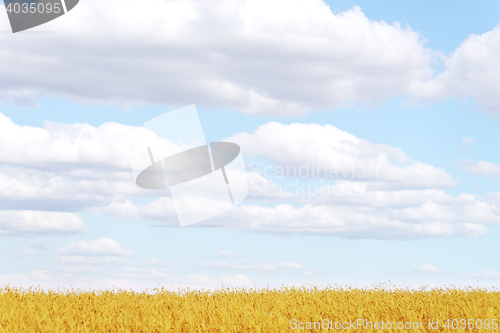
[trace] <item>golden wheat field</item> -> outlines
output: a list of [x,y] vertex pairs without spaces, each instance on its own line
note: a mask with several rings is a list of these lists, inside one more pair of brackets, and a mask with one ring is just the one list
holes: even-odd
[[500,316],[500,292],[469,288],[464,289],[452,288],[410,290],[412,289],[374,287],[370,288],[334,287],[319,288],[310,286],[300,288],[252,289],[186,290],[170,291],[162,288],[140,292],[122,290],[106,291],[44,291],[40,289],[20,289],[5,287],[0,291],[0,332],[192,332],[335,332],[437,332],[442,331],[465,332],[500,332],[498,320]]

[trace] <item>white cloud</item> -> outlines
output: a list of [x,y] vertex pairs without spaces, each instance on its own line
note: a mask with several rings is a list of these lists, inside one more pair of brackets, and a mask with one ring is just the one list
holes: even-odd
[[204,286],[212,284],[216,281],[213,277],[207,274],[188,274],[186,277],[186,283]]
[[120,244],[112,239],[108,238],[100,238],[102,239],[87,241],[80,241],[71,243],[70,245],[64,248],[59,249],[57,252],[64,255],[91,256],[115,256],[117,257],[132,256],[133,252],[129,250],[122,249]]
[[86,207],[104,206],[116,201],[123,201],[129,195],[143,196],[158,195],[158,193],[145,190],[135,185],[134,177],[131,171],[131,157],[144,154],[148,164],[149,157],[145,147],[149,145],[160,146],[167,152],[177,152],[181,147],[157,136],[151,131],[143,127],[127,126],[115,123],[108,123],[95,127],[85,124],[56,124],[47,122],[43,128],[16,125],[7,117],[0,113],[0,149],[3,153],[0,157],[0,209],[18,210],[22,209],[64,211],[79,211]]
[[[355,190],[348,191],[350,184],[341,184],[337,194],[328,194],[327,189],[309,197],[296,195],[295,199],[304,205],[279,203],[273,206],[268,203],[264,206],[247,204],[236,207],[217,218],[217,224],[231,228],[268,233],[311,234],[332,235],[350,238],[386,238],[413,239],[429,237],[462,237],[479,238],[487,232],[485,224],[500,224],[500,194],[490,193],[486,196],[463,194],[456,196],[447,195],[443,190],[432,189],[420,190],[383,191],[369,191],[367,183],[355,183]],[[160,204],[162,198],[151,204],[141,205],[128,204],[138,212],[137,218],[145,218],[163,222],[165,218],[161,210],[152,209]],[[105,208],[104,211],[119,216],[123,213],[120,209],[109,210]],[[261,196],[261,201],[266,197]]]
[[96,207],[85,209],[88,211],[93,213],[117,216],[123,218],[144,218],[168,224],[177,224],[178,220],[172,198],[170,197],[162,197],[148,204],[135,205],[128,200],[121,203],[119,202],[113,202],[109,205],[104,207]]
[[[372,105],[402,95],[417,100],[474,97],[488,110],[499,112],[500,104],[496,89],[500,75],[500,26],[480,35],[472,34],[449,56],[424,48],[425,39],[412,29],[367,18],[359,7],[334,14],[325,2],[318,0],[239,0],[231,1],[145,0],[140,3],[113,0],[103,3],[97,0],[88,0],[64,16],[45,25],[44,29],[59,32],[43,39],[30,36],[14,39],[7,35],[0,37],[4,52],[0,56],[0,100],[11,105],[38,107],[36,96],[66,97],[82,103],[103,103],[123,106],[148,104],[175,106],[194,103],[212,108],[232,109],[254,114],[302,115],[312,109],[319,110],[362,104]],[[438,58],[442,59],[446,69],[436,76],[430,65]],[[0,29],[9,30],[8,17],[4,13],[0,17]]]
[[109,238],[103,238],[96,240],[72,242],[66,247],[62,248],[52,249],[57,255],[53,257],[54,262],[58,264],[57,270],[61,272],[72,273],[94,273],[99,271],[95,265],[107,266],[114,265],[124,265],[128,263],[123,257],[128,257],[133,255],[132,251],[122,249],[119,243]]
[[[68,97],[78,101],[111,103],[120,105],[141,104],[183,105],[194,103],[208,107],[240,110],[246,113],[294,115],[306,113],[309,109],[329,109],[354,103],[372,104],[387,100],[397,95],[406,95],[420,82],[432,78],[432,53],[423,46],[424,40],[417,32],[399,25],[369,20],[358,7],[334,15],[325,2],[318,0],[238,0],[227,2],[209,0],[197,1],[178,1],[144,0],[139,3],[115,0],[107,1],[89,0],[78,6],[67,15],[44,25],[44,30],[57,31],[51,38],[33,38],[15,39],[4,34],[1,41],[3,51],[0,57],[0,96],[5,102],[36,106],[35,96]],[[0,27],[8,28],[7,18],[4,14],[0,19]]]
[[261,126],[252,133],[239,133],[225,140],[239,144],[246,155],[264,157],[278,166],[271,170],[260,167],[257,162],[253,164],[253,170],[269,174],[277,178],[285,176],[292,178],[312,178],[345,179],[355,181],[370,181],[374,188],[398,189],[407,188],[420,188],[453,187],[455,183],[451,176],[447,174],[445,170],[421,162],[411,161],[401,149],[381,144],[375,144],[363,139],[359,139],[354,136],[331,125],[305,124],[295,123],[290,125],[286,125],[273,121]]
[[69,172],[65,170],[49,172],[20,167],[0,165],[0,182],[3,186],[0,190],[0,209],[17,209],[77,211],[87,206],[102,206],[125,197],[126,194],[141,194],[134,187],[133,177],[130,172],[109,172],[105,170],[88,170],[92,175],[83,175],[83,170],[79,175],[74,171]]
[[147,263],[154,265],[166,267],[172,266],[172,263],[166,260],[162,260],[152,257],[147,260]]
[[208,289],[212,289],[224,287],[254,287],[254,285],[249,277],[241,274],[233,275],[223,274],[225,275],[214,276],[206,274],[188,274],[182,278],[182,282],[177,282],[170,287],[176,288],[178,287],[183,288],[187,288],[185,287],[200,289],[198,288]]
[[475,97],[480,104],[488,110],[496,112],[500,112],[500,99],[498,96],[498,87],[500,83],[500,60],[498,56],[500,52],[500,25],[491,30],[480,35],[472,34],[448,57],[443,57],[446,70],[434,79],[422,84],[416,84],[413,94],[420,97],[432,99],[451,97],[456,97],[461,98],[470,96]]
[[121,274],[127,276],[132,279],[137,280],[149,280],[164,281],[165,279],[170,280],[171,276],[167,273],[162,270],[146,270],[133,266],[125,267],[124,270],[127,273]]
[[46,171],[67,171],[69,176],[76,178],[96,179],[100,177],[87,170],[112,171],[130,171],[130,156],[142,151],[149,145],[160,146],[167,151],[177,152],[182,148],[163,138],[159,138],[154,132],[142,126],[129,126],[111,122],[95,127],[88,124],[63,124],[46,121],[43,128],[24,126],[13,123],[11,119],[0,113],[0,149],[5,153],[0,156],[0,163],[26,167]]
[[464,137],[462,138],[461,149],[464,150],[474,143],[475,141],[474,139],[466,137]]
[[443,274],[444,272],[440,269],[432,265],[428,264],[423,264],[419,266],[414,266],[413,269],[414,271],[426,273]]
[[244,275],[233,275],[235,276],[229,275],[220,275],[221,281],[222,279],[222,284],[223,286],[227,286],[248,287],[252,285],[252,281],[248,276]]
[[500,177],[500,164],[495,164],[491,162],[487,161],[481,161],[475,162],[468,160],[462,160],[460,164],[464,170],[472,174],[479,175],[490,176],[496,178]]
[[[464,236],[479,237],[487,231],[483,224],[500,222],[500,198],[492,194],[483,197],[464,194],[454,197],[437,188],[454,186],[455,182],[443,169],[410,160],[399,148],[368,142],[330,125],[301,124],[283,125],[275,121],[262,126],[253,133],[240,133],[229,139],[240,144],[244,153],[267,158],[277,166],[292,167],[300,173],[303,167],[308,173],[305,180],[315,177],[310,173],[312,168],[340,171],[339,178],[331,177],[330,183],[305,192],[280,193],[264,192],[280,183],[253,172],[249,173],[250,187],[250,199],[286,203],[270,206],[247,205],[236,208],[221,217],[221,221],[234,228],[261,232],[326,234],[346,237],[405,238]],[[41,129],[13,124],[7,117],[0,117],[0,126],[8,130],[12,138],[0,131],[0,144],[11,152],[1,156],[0,179],[6,183],[0,191],[0,208],[75,210],[177,224],[176,211],[170,198],[164,197],[148,204],[136,205],[125,199],[126,195],[144,196],[158,194],[139,189],[125,171],[126,163],[117,161],[127,160],[126,147],[129,143],[137,150],[143,149],[138,142],[143,139],[158,140],[155,136],[136,127],[110,123],[97,127],[81,124],[70,125],[50,124]],[[0,211],[4,218],[0,224],[0,230],[6,234],[74,233],[85,231],[85,225],[77,216],[69,213],[26,211]],[[362,178],[349,172],[344,176],[342,172],[358,167],[374,168],[379,172]],[[79,257],[83,254],[67,253],[67,256]],[[91,156],[94,149],[98,151],[97,156]],[[169,149],[180,149],[171,144]],[[25,150],[25,155],[15,153]]]
[[10,247],[8,251],[8,254],[13,257],[21,258],[27,256],[38,256],[42,254],[41,250],[42,251],[50,251],[51,247],[42,242],[36,241],[38,242],[23,242],[26,246],[20,249],[15,247]]
[[147,272],[143,269],[139,268],[135,266],[127,266],[129,267],[124,267],[123,271],[130,273],[142,273]]
[[[475,238],[486,234],[485,223],[500,223],[500,202],[493,194],[486,197],[463,194],[454,197],[437,188],[454,186],[455,182],[445,170],[431,165],[409,160],[400,149],[363,140],[330,125],[300,124],[284,125],[274,121],[260,127],[253,133],[239,133],[228,139],[239,144],[247,155],[266,158],[276,167],[269,173],[267,169],[251,167],[257,170],[249,173],[250,200],[275,201],[281,203],[274,206],[244,205],[233,209],[217,219],[230,227],[261,232],[325,234],[358,238],[406,238],[467,236]],[[149,204],[135,205],[130,201],[114,202],[108,206],[88,209],[94,212],[132,218],[144,218],[169,223],[176,223],[176,214],[171,198],[162,198]],[[282,180],[288,174],[287,182],[295,178],[302,181],[325,176],[335,184],[288,184],[284,186]],[[376,170],[372,175],[359,178],[357,172],[353,178],[351,171],[344,175],[342,170],[356,170],[360,168]]]
[[21,211],[0,211],[0,235],[7,236],[19,236],[42,235],[58,235],[79,234],[87,231],[87,226],[78,216],[72,213],[37,211],[30,211],[25,210]]
[[[308,205],[298,208],[285,204],[281,204],[273,207],[266,207],[255,205],[247,205],[238,207],[223,216],[226,227],[268,233],[275,233],[332,235],[350,238],[413,239],[431,237],[466,237],[477,238],[483,236],[486,232],[486,227],[478,222],[482,218],[487,219],[492,217],[487,213],[467,219],[458,212],[452,212],[451,216],[438,217],[432,217],[437,207],[431,204],[417,209],[407,208],[400,210],[382,209],[378,210],[366,207],[332,206],[334,207]],[[467,217],[472,212],[481,211],[471,206],[470,211],[465,210]],[[494,215],[490,213],[498,224],[500,220],[500,214]]]
[[170,278],[170,275],[165,273],[162,273],[157,270],[151,270],[151,277],[153,278],[157,278],[166,279]]
[[49,281],[53,279],[54,279],[55,276],[49,271],[43,270],[33,270],[30,277],[31,279],[36,280]]

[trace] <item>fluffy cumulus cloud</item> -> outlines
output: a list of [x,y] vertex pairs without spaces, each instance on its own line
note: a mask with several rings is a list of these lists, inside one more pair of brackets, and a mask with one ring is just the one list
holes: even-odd
[[[271,203],[277,199],[263,195],[252,198],[262,204],[243,204],[208,222],[227,227],[264,233],[283,234],[311,234],[332,235],[350,238],[409,239],[432,237],[480,237],[486,233],[486,224],[500,224],[500,196],[493,194],[482,196],[464,194],[454,197],[440,190],[366,191],[367,184],[363,184],[362,188],[349,193],[345,188],[337,194],[324,190],[311,197],[292,196],[288,203]],[[100,213],[123,217],[127,208],[134,214],[124,216],[149,219],[161,223],[175,224],[175,210],[169,211],[170,219],[163,209],[158,209],[166,199],[162,198],[150,204],[135,205],[128,201],[122,204],[115,203],[107,207],[94,209]]]
[[[61,171],[74,170],[72,175],[79,179],[91,177],[92,173],[83,173],[82,170],[95,169],[113,171],[125,171],[130,169],[130,157],[144,150],[144,143],[160,146],[168,151],[176,152],[182,148],[165,139],[157,137],[154,132],[144,127],[129,126],[116,123],[105,123],[98,127],[80,123],[72,124],[63,124],[46,121],[43,128],[26,126],[20,126],[4,115],[0,114],[0,148],[3,153],[0,157],[0,164],[6,164],[46,171]],[[97,179],[100,175],[94,175]],[[25,178],[30,178],[27,174]]]
[[3,153],[0,158],[0,209],[11,210],[23,209],[57,211],[77,211],[90,206],[104,206],[118,199],[123,199],[130,195],[150,195],[135,185],[131,165],[134,156],[140,156],[149,164],[149,157],[145,147],[152,144],[163,147],[165,151],[176,152],[183,147],[157,137],[153,132],[143,127],[126,126],[116,123],[107,123],[97,127],[86,124],[58,124],[47,122],[43,128],[16,125],[5,115],[0,114],[0,149]]
[[133,255],[131,251],[122,249],[120,244],[114,240],[109,238],[101,238],[101,239],[89,241],[80,241],[72,243],[66,247],[58,250],[58,253],[68,255],[95,256],[128,256]]
[[[332,206],[334,207],[311,205],[307,205],[297,208],[286,204],[282,204],[272,207],[266,207],[255,205],[245,205],[228,212],[225,216],[224,221],[227,227],[269,233],[281,234],[285,233],[300,234],[332,235],[350,238],[408,239],[434,237],[451,237],[455,236],[476,238],[486,234],[485,226],[477,222],[477,218],[473,218],[464,223],[458,212],[446,207],[442,211],[431,202],[418,207],[407,207],[400,209],[373,209],[368,207]],[[436,211],[440,213],[448,213],[453,216],[437,217],[429,216]],[[497,224],[500,220],[498,213],[494,216]]]
[[498,96],[498,91],[500,72],[500,60],[498,56],[500,49],[500,25],[490,31],[486,32],[480,35],[472,34],[450,55],[443,57],[445,67],[445,71],[439,74],[432,80],[415,85],[413,93],[416,96],[431,99],[447,97],[475,97],[480,104],[488,110],[495,112],[500,112],[500,100]]
[[163,202],[152,203],[144,214],[139,214],[138,208],[123,200],[130,196],[157,196],[166,194],[141,189],[135,185],[134,176],[130,169],[136,157],[147,164],[151,163],[146,146],[161,147],[167,155],[183,150],[183,146],[158,137],[151,131],[143,127],[126,126],[116,123],[107,123],[97,127],[86,124],[59,124],[46,122],[43,128],[17,125],[0,113],[0,149],[3,153],[0,157],[0,204],[0,233],[4,235],[27,235],[83,233],[86,229],[84,222],[74,213],[83,210],[91,211],[97,207],[103,207],[103,214],[110,210],[121,209],[120,216],[130,218],[163,215],[163,222],[170,217],[173,223],[177,221],[171,199],[165,198]]
[[470,160],[461,160],[460,163],[463,169],[468,172],[472,174],[479,175],[490,176],[497,179],[500,179],[500,165],[487,161],[479,161],[475,162]]
[[477,238],[486,232],[485,223],[500,223],[499,201],[496,195],[478,196],[463,194],[453,196],[446,194],[442,188],[455,187],[455,180],[443,169],[416,161],[411,161],[399,148],[373,143],[356,137],[331,125],[303,124],[284,125],[277,122],[272,122],[261,126],[252,133],[239,133],[228,139],[239,144],[247,155],[258,158],[264,157],[272,166],[258,162],[250,163],[252,171],[249,175],[250,199],[276,202],[274,207],[254,205],[242,206],[226,214],[229,225],[258,231],[326,234],[353,237],[404,238],[464,236]]
[[88,207],[86,211],[97,214],[110,215],[117,216],[123,218],[128,218],[139,219],[143,218],[151,220],[155,220],[163,223],[172,224],[178,223],[175,207],[173,201],[170,197],[162,197],[148,204],[133,204],[129,199],[122,202],[114,201],[107,206],[99,207]]
[[[194,103],[207,107],[237,110],[247,113],[273,115],[302,115],[313,109],[330,109],[354,104],[373,105],[400,95],[420,101],[473,96],[488,110],[500,111],[500,100],[496,94],[500,72],[500,62],[497,56],[500,48],[500,26],[480,35],[470,35],[451,55],[442,55],[425,47],[423,37],[410,28],[368,19],[359,6],[343,12],[333,11],[323,0],[273,0],[199,1],[181,0],[107,1],[89,0],[81,3],[67,15],[44,25],[43,30],[58,32],[53,34],[1,36],[0,101],[14,105],[37,107],[37,97],[57,96],[85,103],[101,102],[126,107],[132,104],[183,105]],[[437,75],[431,68],[434,61],[440,57],[446,69]],[[0,13],[0,30],[10,29],[5,11]]]
[[44,128],[17,125],[0,113],[0,184],[0,234],[8,235],[76,234],[87,231],[85,223],[74,213],[87,207],[106,206],[120,199],[124,200],[127,195],[150,195],[134,185],[131,169],[131,157],[145,155],[145,161],[150,161],[143,140],[173,152],[178,151],[181,147],[159,138],[151,131],[143,127],[135,127],[112,123],[104,124],[96,128],[87,124],[64,124],[46,123]]
[[[271,122],[261,126],[252,133],[239,133],[226,140],[239,144],[248,156],[261,156],[267,158],[280,168],[269,169],[267,173],[272,177],[343,179],[358,181],[370,181],[375,188],[420,188],[453,187],[455,183],[451,176],[443,169],[415,161],[411,161],[401,149],[381,144],[374,144],[366,140],[360,139],[331,125],[305,124],[295,123],[290,125],[286,125],[276,122]],[[257,171],[262,168],[255,164]],[[264,168],[261,172],[265,174]]]
[[[285,201],[281,195],[264,194],[248,197],[259,204],[243,204],[208,222],[232,228],[266,233],[287,234],[311,234],[332,235],[350,238],[387,238],[410,239],[430,237],[480,237],[486,233],[486,224],[500,224],[500,195],[493,193],[483,196],[463,194],[454,197],[439,189],[411,190],[368,190],[369,183],[344,182],[338,185],[322,188],[311,195],[299,195],[291,194]],[[164,223],[174,223],[173,218],[167,222],[165,211],[154,207],[162,207],[166,199],[159,199],[150,204],[134,205],[130,202],[118,203],[96,210],[104,213],[119,216],[126,214],[126,208],[134,213],[135,218],[145,218]],[[175,214],[175,210],[168,213]]]
[[[420,82],[431,79],[433,74],[429,66],[434,55],[424,47],[423,38],[412,29],[367,18],[359,7],[335,14],[322,0],[197,1],[181,0],[107,1],[87,0],[66,15],[45,25],[42,29],[58,33],[32,36],[1,36],[0,99],[10,104],[36,105],[35,96],[58,96],[84,102],[101,102],[121,105],[140,104],[184,105],[194,103],[209,107],[231,109],[253,114],[299,115],[314,109],[330,109],[355,103],[370,104],[382,102],[396,95],[406,95]],[[1,12],[0,25],[5,30],[9,29],[7,17]]]
[[0,212],[0,235],[5,236],[22,236],[45,235],[66,235],[83,233],[87,231],[87,226],[77,215],[72,213],[22,210],[19,211],[5,210]]
[[[285,125],[271,121],[250,133],[239,133],[228,139],[239,144],[246,155],[259,161],[268,160],[260,167],[249,159],[249,198],[252,202],[236,207],[218,218],[215,224],[245,230],[270,233],[302,233],[332,235],[353,238],[407,238],[464,236],[479,237],[486,232],[485,224],[500,224],[500,195],[493,193],[483,196],[464,194],[450,196],[442,189],[455,186],[455,180],[443,169],[409,159],[399,148],[363,140],[330,125],[302,124]],[[145,128],[109,123],[96,127],[85,124],[68,125],[47,123],[43,129],[16,125],[6,117],[0,115],[0,145],[7,153],[0,157],[0,176],[3,186],[0,191],[1,232],[5,235],[65,234],[85,232],[85,225],[74,213],[83,211],[127,218],[152,220],[157,222],[178,225],[176,208],[168,193],[143,190],[135,186],[129,164],[130,154],[141,153],[150,164],[145,142],[151,142],[174,151],[182,148],[160,139]],[[100,240],[98,244],[75,244],[56,260],[61,264],[124,263],[123,258],[112,254],[89,257],[75,250],[111,245],[110,240]],[[210,209],[223,203],[212,197],[207,206],[183,207],[193,211]],[[135,204],[127,197],[160,196],[148,204]],[[270,172],[263,169],[264,165],[271,166]]]
[[132,251],[123,249],[117,241],[109,238],[102,238],[95,240],[74,242],[63,248],[52,249],[50,250],[56,254],[53,259],[57,265],[57,271],[68,273],[93,273],[99,270],[96,265],[124,265],[128,263],[125,257],[130,257],[134,255]]

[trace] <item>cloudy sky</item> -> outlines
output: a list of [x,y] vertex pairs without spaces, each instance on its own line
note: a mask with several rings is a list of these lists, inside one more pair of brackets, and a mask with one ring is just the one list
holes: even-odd
[[[50,23],[12,35],[6,12],[0,9],[0,284],[47,287],[113,288],[191,287],[313,285],[371,285],[383,282],[414,287],[447,285],[500,286],[500,186],[500,46],[499,3],[492,0],[479,3],[448,1],[436,2],[283,0],[188,1],[184,0],[82,0],[72,11]],[[172,110],[195,104],[207,141],[227,141],[239,144],[245,162],[249,193],[244,203],[199,225],[181,228],[171,196],[137,188],[130,166],[130,151],[143,150],[142,140],[163,140],[143,126],[146,121]],[[156,141],[166,147],[172,142]]]

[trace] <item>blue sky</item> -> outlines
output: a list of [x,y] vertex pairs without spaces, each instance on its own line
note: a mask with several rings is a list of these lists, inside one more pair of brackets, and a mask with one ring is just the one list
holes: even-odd
[[[25,286],[99,288],[114,286],[141,289],[162,285],[170,288],[187,287],[314,285],[340,284],[366,286],[383,282],[418,287],[423,285],[494,286],[500,285],[500,261],[496,245],[500,232],[500,159],[498,155],[500,101],[497,93],[500,87],[498,3],[493,1],[472,2],[332,1],[237,1],[230,3],[203,1],[145,1],[123,5],[119,0],[102,4],[96,0],[85,0],[65,16],[24,33],[10,34],[7,16],[0,11],[0,79],[0,147],[4,152],[0,160],[0,261],[0,283]],[[247,168],[247,179],[252,193],[237,207],[207,222],[224,227],[180,228],[169,200],[137,189],[124,152],[144,137],[143,123],[165,112],[195,103],[207,141],[226,140],[240,144]],[[308,163],[333,169],[375,166],[381,173],[375,178],[354,177],[327,179],[322,183],[342,191],[337,195],[275,195],[264,191],[274,186],[322,184],[319,178],[267,177],[260,173],[265,166],[300,168]]]

